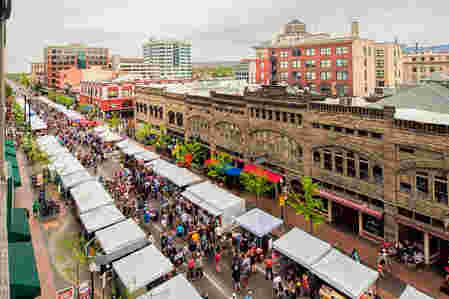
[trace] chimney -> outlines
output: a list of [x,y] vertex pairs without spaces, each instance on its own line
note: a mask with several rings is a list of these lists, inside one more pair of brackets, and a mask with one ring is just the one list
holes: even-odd
[[351,25],[351,34],[353,38],[359,38],[360,36],[360,28],[359,21],[355,19],[353,19]]

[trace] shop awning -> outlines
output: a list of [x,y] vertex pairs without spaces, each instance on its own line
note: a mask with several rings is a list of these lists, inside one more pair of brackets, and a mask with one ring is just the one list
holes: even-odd
[[261,238],[280,226],[283,222],[282,220],[267,213],[261,210],[256,208],[249,211],[243,215],[237,218],[236,221],[240,226],[252,233]]
[[65,176],[62,176],[61,179],[63,186],[68,189],[76,186],[84,182],[96,180],[94,176],[93,178],[86,170],[81,170]]
[[154,299],[158,297],[165,299],[180,299],[178,298],[187,299],[201,299],[203,298],[192,284],[186,279],[184,275],[178,273],[178,275],[151,290],[151,291],[141,296],[137,297],[137,299]]
[[240,176],[242,169],[233,167],[229,167],[231,168],[226,168],[224,169],[224,173],[229,176]]
[[143,244],[147,242],[146,234],[136,223],[133,219],[128,219],[106,228],[95,232],[95,235],[105,253],[110,254],[123,249],[132,245],[136,243],[141,243]]
[[113,204],[113,200],[109,193],[105,191],[103,187],[99,182],[95,181],[89,181],[76,186],[69,190],[75,202],[80,215],[94,210],[100,207],[108,205]]
[[322,190],[319,190],[318,195],[320,196],[336,202],[343,205],[353,209],[357,210],[375,217],[378,219],[382,219],[384,213],[371,209],[364,205],[356,203],[350,200],[348,200],[333,194]]
[[273,243],[273,248],[297,263],[310,270],[312,266],[327,254],[331,250],[331,246],[327,243],[297,228],[294,228]]
[[378,278],[378,272],[364,265],[357,262],[348,256],[333,248],[329,253],[312,266],[311,272],[337,290],[352,298],[357,299],[371,287],[373,286]]
[[113,268],[116,273],[125,287],[131,292],[138,290],[143,288],[152,282],[172,271],[174,268],[169,259],[164,256],[154,245],[150,245],[113,263]]
[[145,164],[146,167],[151,167],[157,174],[166,178],[179,187],[183,187],[186,186],[203,181],[205,180],[191,172],[185,168],[181,168],[175,165],[165,161],[161,159],[156,160],[152,161]]
[[252,164],[248,164],[244,166],[243,171],[246,172],[265,177],[267,178],[267,180],[273,183],[278,183],[279,181],[282,177],[279,175],[272,172],[258,167]]
[[114,145],[121,149],[124,148],[132,146],[138,146],[136,145],[138,144],[133,141],[129,139],[125,139],[125,140],[119,142]]
[[418,290],[412,286],[408,284],[400,296],[399,299],[434,299],[434,297],[429,296]]
[[12,243],[19,242],[27,242],[31,241],[31,236],[27,214],[27,209],[23,208],[12,208],[10,212],[10,226],[8,229],[8,242]]
[[144,152],[137,154],[134,155],[134,158],[139,161],[147,162],[155,160],[160,158],[161,157],[157,154],[150,151],[145,150]]
[[9,243],[8,246],[9,271],[10,291],[10,299],[29,298],[36,298],[41,296],[41,289],[40,284],[33,247],[31,242],[20,242],[16,243]]
[[209,159],[204,162],[205,166],[208,166],[217,164],[220,162],[217,160]]
[[113,205],[107,205],[102,207],[101,207],[90,212],[80,215],[80,220],[88,234],[92,233],[96,231],[110,226],[122,221],[127,218],[122,214],[118,208]]

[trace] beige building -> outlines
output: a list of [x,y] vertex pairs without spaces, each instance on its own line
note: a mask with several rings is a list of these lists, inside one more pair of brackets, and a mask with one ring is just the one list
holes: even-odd
[[35,83],[41,82],[42,84],[45,82],[46,74],[46,70],[45,63],[41,62],[31,62],[31,80],[34,84]]
[[401,48],[399,44],[395,42],[385,42],[383,43],[376,43],[375,63],[376,67],[375,69],[376,79],[376,88],[396,88],[400,86],[403,82],[402,59],[403,54]]
[[404,81],[408,83],[418,83],[419,81],[428,77],[434,72],[441,72],[445,74],[449,74],[449,53],[444,53],[422,52],[424,53],[410,54],[404,55],[402,58],[403,69],[404,77]]

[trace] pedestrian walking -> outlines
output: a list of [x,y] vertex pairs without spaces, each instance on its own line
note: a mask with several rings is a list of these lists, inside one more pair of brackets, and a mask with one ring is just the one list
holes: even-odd
[[273,260],[269,257],[268,256],[265,260],[265,276],[266,280],[272,280],[273,278],[273,270],[272,272]]
[[221,254],[219,250],[216,251],[215,260],[216,266],[216,270],[219,274],[221,272],[221,268],[220,264],[221,258]]

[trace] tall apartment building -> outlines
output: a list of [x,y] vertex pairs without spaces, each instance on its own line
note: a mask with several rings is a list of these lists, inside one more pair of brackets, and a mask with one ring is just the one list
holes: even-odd
[[179,80],[177,81],[192,80],[192,75],[191,48],[191,43],[186,41],[172,40],[167,40],[151,38],[143,44],[143,54],[145,63],[151,65],[150,72],[150,76],[157,80],[168,81]]
[[45,83],[49,88],[56,88],[57,84],[59,86],[57,73],[60,71],[67,70],[74,66],[80,69],[85,69],[91,66],[98,66],[107,67],[109,64],[109,49],[97,47],[88,47],[87,45],[79,44],[69,44],[67,45],[51,45],[44,48],[44,62],[47,68],[47,75]]
[[383,88],[396,88],[400,86],[403,81],[402,62],[402,51],[401,46],[397,43],[383,42],[385,43],[376,43],[375,55],[376,65],[376,92],[382,93]]
[[39,82],[42,84],[44,84],[46,75],[46,70],[45,63],[41,62],[31,62],[31,80],[33,83],[37,83]]
[[158,67],[155,67],[150,64],[144,63],[144,58],[131,58],[121,57],[118,55],[113,55],[111,61],[113,70],[121,74],[125,74],[129,75],[137,80],[151,80],[157,78],[152,78],[152,70]]
[[358,20],[351,23],[351,32],[342,36],[337,36],[326,33],[310,33],[306,31],[306,25],[298,20],[293,21],[281,27],[281,31],[273,39],[255,47],[257,58],[257,70],[256,81],[260,84],[268,84],[275,81],[308,88],[313,91],[341,96],[368,96],[374,94],[376,85],[376,63],[375,59],[376,41],[360,38],[360,32]]
[[404,81],[408,83],[417,83],[421,80],[428,78],[432,73],[437,72],[441,72],[449,75],[449,52],[439,52],[427,51],[421,52],[417,51],[417,52],[406,53],[403,57],[402,61],[403,65]]

